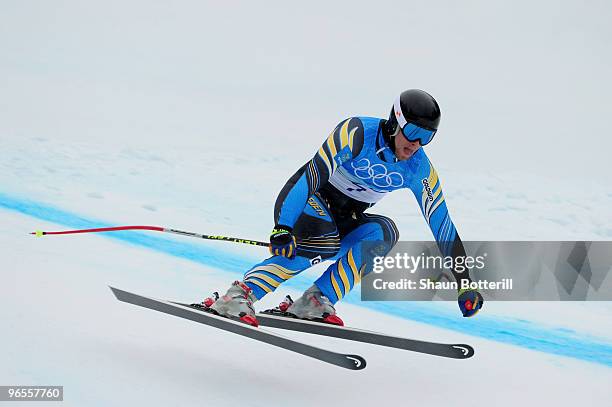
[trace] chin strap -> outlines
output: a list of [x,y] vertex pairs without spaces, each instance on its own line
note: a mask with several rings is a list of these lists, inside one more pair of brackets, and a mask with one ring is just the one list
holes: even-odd
[[384,150],[388,148],[391,152],[393,157],[393,162],[397,162],[398,160],[395,154],[395,138],[399,133],[400,130],[399,125],[396,128],[394,133],[390,133],[387,125],[388,121],[384,120],[382,121],[385,122],[381,124],[381,130],[385,146],[379,148],[376,152],[377,155]]
[[399,134],[399,126],[397,124],[393,132],[389,127],[389,121],[382,119],[381,122],[381,127],[383,138],[385,142],[394,155],[395,153],[395,146],[394,137]]

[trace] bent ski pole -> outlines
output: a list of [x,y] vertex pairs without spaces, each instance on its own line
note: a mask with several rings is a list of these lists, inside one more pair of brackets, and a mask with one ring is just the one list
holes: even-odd
[[116,227],[107,227],[87,229],[68,230],[64,231],[47,232],[38,230],[30,233],[39,237],[46,235],[74,234],[81,233],[91,233],[116,231],[135,230],[143,230],[156,231],[176,234],[210,240],[219,240],[252,245],[268,247],[268,243],[260,241],[223,236],[208,235],[155,226],[118,226]]

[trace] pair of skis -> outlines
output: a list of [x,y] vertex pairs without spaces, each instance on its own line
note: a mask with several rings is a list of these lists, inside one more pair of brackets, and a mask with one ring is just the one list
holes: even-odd
[[[307,356],[338,366],[352,370],[360,370],[365,368],[366,360],[358,355],[337,353],[326,349],[310,345],[303,342],[285,337],[274,332],[269,331],[206,312],[186,304],[155,299],[147,297],[110,287],[112,291],[118,300],[217,328]],[[260,325],[264,326],[332,337],[361,342],[444,357],[459,359],[465,359],[474,355],[474,350],[470,345],[462,344],[443,344],[398,337],[353,328],[331,325],[269,314],[260,313],[256,315]]]

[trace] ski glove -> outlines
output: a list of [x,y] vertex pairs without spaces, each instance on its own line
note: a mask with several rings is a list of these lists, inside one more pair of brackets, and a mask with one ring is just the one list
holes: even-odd
[[458,297],[458,301],[459,307],[464,317],[471,317],[475,315],[482,307],[484,300],[481,294],[477,290],[469,289],[463,289],[459,290]]
[[270,237],[270,244],[269,248],[272,255],[285,257],[291,259],[295,257],[296,247],[296,242],[295,238],[292,234],[292,229],[288,227],[279,225],[272,230]]

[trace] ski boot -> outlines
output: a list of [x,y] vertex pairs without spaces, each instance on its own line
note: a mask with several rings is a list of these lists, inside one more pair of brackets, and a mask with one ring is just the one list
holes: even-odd
[[288,295],[285,298],[276,308],[265,311],[265,313],[308,320],[342,326],[344,325],[342,319],[337,316],[334,306],[331,302],[320,290],[316,285],[311,286],[302,296],[295,301]]
[[235,281],[224,296],[220,296],[216,291],[212,296],[207,298],[201,304],[194,304],[196,307],[215,314],[242,322],[256,327],[259,325],[255,315],[255,311],[252,304],[256,301],[251,289],[247,285],[239,281]]
[[205,298],[200,304],[193,304],[191,305],[197,306],[201,308],[208,309],[219,299],[219,293],[217,292],[213,292],[213,294],[209,297]]

